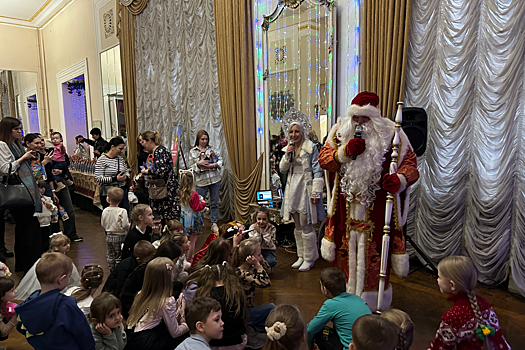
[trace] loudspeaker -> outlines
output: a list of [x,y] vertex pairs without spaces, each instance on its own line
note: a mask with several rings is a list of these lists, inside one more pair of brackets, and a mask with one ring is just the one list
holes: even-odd
[[[402,128],[409,140],[415,153],[418,157],[424,154],[426,149],[427,137],[427,113],[423,108],[413,107],[402,107],[403,115]],[[393,120],[395,120],[397,109],[394,113]]]

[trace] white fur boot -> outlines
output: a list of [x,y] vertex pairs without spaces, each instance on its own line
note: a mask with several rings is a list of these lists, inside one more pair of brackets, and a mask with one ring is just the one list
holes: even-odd
[[[360,297],[368,304],[369,309],[373,312],[377,311],[378,291],[370,291],[366,292],[363,292]],[[392,286],[393,285],[389,284],[387,289],[384,291],[381,308],[381,312],[387,309],[391,306],[392,300]]]
[[298,268],[302,265],[304,260],[303,255],[304,251],[304,247],[302,235],[302,231],[296,229],[295,228],[294,233],[296,244],[296,249],[298,258],[296,262],[290,266],[293,268]]
[[312,229],[308,232],[303,232],[302,235],[304,247],[304,261],[300,267],[298,271],[307,271],[314,266],[315,261],[319,258],[317,243],[317,236],[314,230]]

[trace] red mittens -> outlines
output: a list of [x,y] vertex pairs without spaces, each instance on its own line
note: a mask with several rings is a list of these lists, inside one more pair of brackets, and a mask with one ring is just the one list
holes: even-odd
[[357,156],[363,153],[366,147],[365,144],[365,139],[353,138],[348,143],[345,148],[345,152],[347,156]]
[[392,174],[385,174],[383,178],[382,188],[391,193],[393,194],[399,191],[401,184],[400,180],[397,174],[396,173]]

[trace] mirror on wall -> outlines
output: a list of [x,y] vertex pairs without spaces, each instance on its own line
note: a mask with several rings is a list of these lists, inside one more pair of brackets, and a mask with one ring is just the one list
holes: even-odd
[[126,138],[126,127],[124,115],[123,93],[122,84],[120,53],[120,46],[118,45],[101,53],[101,67],[103,94],[103,108],[104,112],[102,133],[109,139],[114,136],[121,136]]
[[41,126],[39,118],[37,92],[37,72],[29,72],[5,70],[0,70],[0,119],[6,116],[16,117],[22,122],[24,134],[38,132],[44,133],[46,130],[41,130]]
[[[308,116],[312,126],[311,141],[319,145],[332,127],[335,71],[334,30],[335,7],[332,0],[279,0],[273,12],[263,17],[263,52],[264,58],[263,77],[265,84],[265,114],[270,140],[270,168],[274,174],[278,171],[278,163],[282,155],[281,148],[287,144],[287,135],[281,133],[281,122],[284,115],[292,106]],[[280,178],[283,185],[286,179]],[[271,184],[274,180],[270,174]]]

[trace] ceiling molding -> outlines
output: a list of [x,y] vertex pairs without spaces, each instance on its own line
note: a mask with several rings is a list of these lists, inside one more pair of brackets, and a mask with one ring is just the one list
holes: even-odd
[[35,13],[28,19],[16,18],[5,16],[0,16],[0,23],[16,25],[26,27],[39,28],[46,24],[49,19],[50,19],[60,11],[66,6],[75,0],[47,0],[41,8],[35,9]]

